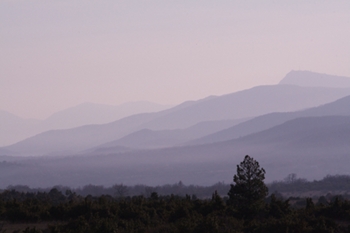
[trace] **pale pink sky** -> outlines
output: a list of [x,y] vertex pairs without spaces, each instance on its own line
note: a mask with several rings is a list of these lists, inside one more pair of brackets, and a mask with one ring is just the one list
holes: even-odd
[[273,1],[269,0],[263,1],[208,0],[198,1],[161,0],[157,1],[129,1],[107,0],[103,1],[73,0],[56,1],[52,0],[1,0],[0,8],[0,109],[25,117],[34,118],[44,118],[59,110],[85,102],[91,102],[117,105],[129,101],[146,100],[163,104],[177,104],[185,100],[198,99],[211,95],[221,95],[258,85],[277,84],[290,70],[306,70],[337,75],[350,76],[350,1],[299,0]]

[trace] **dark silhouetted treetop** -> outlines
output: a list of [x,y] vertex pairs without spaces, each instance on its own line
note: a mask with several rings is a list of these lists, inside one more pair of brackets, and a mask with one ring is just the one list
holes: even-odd
[[241,212],[246,215],[248,214],[252,214],[264,206],[264,200],[268,193],[268,187],[264,184],[265,174],[265,170],[259,166],[258,162],[248,155],[246,155],[243,161],[237,167],[237,174],[233,178],[234,184],[231,184],[230,190],[228,194],[230,203]]

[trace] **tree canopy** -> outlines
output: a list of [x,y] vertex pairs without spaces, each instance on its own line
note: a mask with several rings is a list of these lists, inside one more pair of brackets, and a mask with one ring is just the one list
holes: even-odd
[[265,170],[259,166],[258,162],[248,155],[246,155],[244,159],[237,167],[237,174],[233,178],[234,184],[231,184],[231,188],[228,194],[230,203],[242,213],[246,215],[252,214],[261,208],[264,204],[264,200],[268,193],[268,189],[264,182],[265,176]]

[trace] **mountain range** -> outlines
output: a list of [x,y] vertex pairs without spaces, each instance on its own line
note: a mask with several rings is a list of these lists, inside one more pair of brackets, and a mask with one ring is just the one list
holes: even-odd
[[230,94],[198,101],[182,105],[166,110],[154,113],[145,113],[131,116],[107,124],[97,125],[88,125],[70,129],[62,130],[51,130],[26,139],[10,146],[4,148],[8,150],[21,155],[45,155],[49,154],[53,155],[77,153],[79,151],[84,150],[112,141],[117,140],[129,134],[142,129],[160,130],[185,128],[204,121],[233,120],[250,117],[277,111],[293,111],[311,107],[330,102],[347,95],[350,94],[350,89],[309,87],[302,87],[290,85],[272,85],[270,86],[261,86],[246,90],[237,92]]
[[279,84],[284,85],[295,85],[307,87],[323,87],[344,88],[349,88],[350,86],[350,81],[349,77],[325,74],[312,72],[310,71],[290,71],[279,83]]
[[[157,185],[182,181],[188,184],[208,185],[219,181],[230,182],[236,166],[246,154],[253,156],[267,172],[267,181],[281,179],[291,173],[297,173],[299,177],[314,179],[320,178],[328,174],[348,174],[350,139],[350,89],[346,85],[347,78],[343,77],[299,71],[291,71],[278,85],[261,86],[221,96],[213,96],[197,101],[189,101],[168,109],[154,112],[135,114],[106,124],[86,125],[73,128],[47,131],[8,146],[0,148],[0,157],[4,162],[0,163],[1,187],[11,184],[25,184],[35,186],[49,186],[55,184],[75,186],[85,184],[111,185],[116,183]],[[30,155],[35,157],[19,157]]]
[[17,142],[45,131],[57,129],[65,129],[94,124],[104,124],[135,114],[147,112],[156,112],[172,107],[170,106],[166,106],[144,101],[140,101],[138,102],[129,102],[117,106],[89,103],[85,103],[57,112],[53,114],[45,120],[29,119],[24,119],[8,112],[0,110],[0,146],[10,145]]
[[325,175],[334,173],[349,174],[348,167],[350,160],[348,152],[350,148],[350,116],[326,116],[316,117],[298,118],[266,130],[237,139],[209,144],[148,150],[127,151],[107,154],[97,153],[64,157],[54,157],[50,159],[38,159],[24,160],[11,164],[11,168],[7,167],[2,169],[0,173],[3,178],[0,182],[0,186],[4,186],[6,181],[10,179],[16,183],[25,183],[34,186],[48,186],[53,183],[74,186],[78,184],[90,184],[111,185],[117,183],[156,185],[160,183],[173,183],[180,180],[188,184],[197,184],[208,185],[218,181],[230,182],[236,166],[242,159],[245,154],[249,154],[259,161],[262,167],[266,169],[268,182],[284,177],[291,173],[296,173],[300,176],[312,179],[320,178]]
[[350,95],[333,102],[316,107],[300,111],[294,112],[287,112],[271,113],[260,116],[257,117],[237,125],[212,134],[199,138],[187,143],[190,144],[201,144],[210,143],[229,140],[234,139],[241,137],[264,130],[283,123],[293,119],[301,117],[316,116],[329,116],[333,115],[344,116],[350,115]]

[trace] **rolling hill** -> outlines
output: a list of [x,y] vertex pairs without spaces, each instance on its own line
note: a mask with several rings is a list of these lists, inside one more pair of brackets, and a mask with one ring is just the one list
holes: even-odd
[[40,120],[30,119],[24,119],[8,112],[0,110],[0,146],[5,146],[34,135],[39,131],[44,130],[40,123]]
[[125,151],[108,154],[94,152],[90,154],[78,155],[66,157],[29,158],[16,163],[16,166],[6,167],[2,168],[0,172],[1,178],[0,187],[10,184],[26,184],[32,186],[51,186],[55,184],[67,185],[75,187],[87,184],[96,184],[110,186],[117,183],[156,185],[181,181],[186,184],[210,185],[218,181],[231,182],[237,164],[242,161],[244,155],[248,154],[255,158],[266,171],[267,183],[276,180],[280,180],[291,173],[297,173],[299,177],[310,179],[318,179],[328,174],[349,174],[348,165],[350,161],[349,151],[350,147],[350,116],[327,116],[325,117],[314,117],[298,118],[284,123],[264,131],[246,136],[239,139],[203,145],[147,150]]
[[203,121],[212,121],[245,118],[277,111],[293,111],[307,108],[330,102],[347,95],[350,93],[350,89],[330,88],[303,87],[287,85],[274,85],[270,86],[261,86],[218,97],[208,98],[194,102],[185,103],[170,109],[155,113],[133,115],[111,123],[100,125],[91,125],[65,130],[57,130],[45,132],[12,145],[4,148],[10,151],[24,155],[68,154],[87,149],[115,140],[117,140],[133,132],[143,129],[160,130],[186,128]]
[[237,124],[246,120],[247,119],[241,119],[239,120],[231,120],[211,121],[201,122],[195,125],[185,129],[165,130],[159,130],[157,131],[148,129],[144,129],[134,132],[123,137],[122,138],[96,147],[96,151],[103,148],[106,151],[114,151],[114,147],[118,146],[122,146],[130,148],[139,149],[155,148],[164,147],[169,147],[181,144],[187,141],[225,129],[229,127]]
[[117,106],[100,104],[90,103],[84,103],[71,108],[66,109],[55,113],[43,121],[43,125],[44,123],[48,129],[67,129],[81,126],[85,125],[98,124],[104,124],[108,123],[133,115],[141,113],[145,113],[156,112],[171,108],[171,106],[167,106],[149,102],[145,101],[140,101],[136,102],[128,102]]
[[164,110],[171,107],[143,101],[141,102],[131,102],[116,106],[90,103],[86,103],[57,112],[44,120],[30,119],[24,119],[4,111],[0,111],[0,146],[10,145],[35,135],[49,130],[74,128],[85,125],[96,124],[105,124],[132,115],[140,113],[153,112]]
[[333,102],[316,107],[296,112],[272,113],[260,116],[257,117],[237,125],[212,134],[203,137],[189,142],[186,144],[203,144],[216,142],[229,140],[234,139],[241,137],[264,130],[285,122],[299,117],[320,116],[329,116],[334,115],[345,116],[350,115],[350,95],[340,99]]

